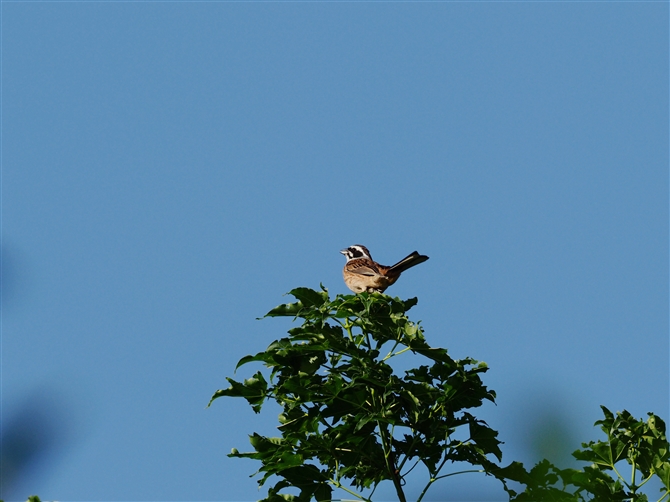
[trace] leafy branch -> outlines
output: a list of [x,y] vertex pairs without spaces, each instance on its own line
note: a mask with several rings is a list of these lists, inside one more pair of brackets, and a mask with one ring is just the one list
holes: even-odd
[[[656,475],[663,485],[658,502],[668,502],[670,498],[670,450],[665,431],[665,422],[651,412],[646,421],[636,419],[627,411],[617,412],[616,416],[605,407],[601,406],[605,418],[596,422],[606,436],[606,440],[586,443],[573,453],[574,458],[591,463],[582,470],[574,469],[559,469],[546,460],[540,462],[528,472],[517,462],[501,470],[500,474],[527,486],[523,493],[510,497],[514,501],[592,501],[597,502],[626,501],[647,502],[649,497],[639,490]],[[630,480],[625,479],[617,467],[627,463],[631,472]],[[642,477],[636,482],[638,473]]]
[[[640,489],[656,476],[663,485],[658,502],[670,502],[670,449],[663,420],[650,412],[647,421],[634,419],[628,411],[613,413],[603,406],[604,419],[597,421],[607,440],[585,443],[572,456],[591,464],[582,469],[560,469],[544,459],[528,471],[518,461],[501,468],[490,457],[501,461],[499,434],[469,412],[487,401],[495,402],[495,393],[484,386],[480,377],[488,368],[473,359],[452,360],[445,349],[430,347],[419,324],[409,320],[406,314],[417,302],[416,298],[404,301],[377,293],[330,297],[324,287],[321,291],[298,287],[289,293],[298,301],[274,308],[265,317],[291,317],[303,323],[289,330],[288,336],[272,342],[265,351],[243,357],[235,368],[258,361],[270,369],[268,378],[260,371],[240,382],[228,377],[229,387],[215,393],[209,403],[221,397],[244,397],[257,414],[268,399],[281,406],[279,437],[267,437],[254,433],[249,438],[254,451],[242,453],[234,448],[229,456],[261,461],[259,486],[274,476],[279,480],[269,488],[265,502],[332,501],[333,488],[341,489],[361,501],[368,502],[381,482],[391,481],[400,502],[407,502],[404,490],[406,476],[421,463],[429,476],[416,502],[421,502],[433,483],[460,474],[476,472],[497,477],[513,502],[649,501]],[[398,375],[390,364],[397,357],[410,352],[426,363]],[[520,484],[525,491],[518,493],[508,485],[509,480]],[[627,480],[620,468],[627,462],[631,476]],[[298,490],[298,495],[284,492],[288,489]]]
[[[327,292],[298,287],[289,293],[299,301],[275,307],[265,317],[292,317],[302,320],[302,325],[289,330],[289,336],[272,342],[264,352],[243,357],[236,367],[260,361],[271,370],[268,380],[260,370],[242,383],[228,377],[230,386],[215,393],[210,402],[222,396],[244,397],[258,414],[267,399],[276,401],[283,409],[279,417],[281,437],[268,438],[255,433],[249,437],[254,451],[242,453],[234,449],[229,456],[255,459],[261,462],[259,486],[273,476],[280,480],[269,489],[266,501],[286,501],[331,500],[333,488],[341,488],[361,501],[368,501],[381,481],[391,481],[401,502],[407,501],[404,489],[406,475],[420,463],[428,470],[429,479],[416,502],[421,501],[434,482],[463,472],[479,472],[496,475],[504,484],[504,478],[498,475],[499,468],[488,456],[502,459],[496,432],[466,410],[481,406],[484,400],[494,402],[495,393],[484,386],[479,375],[487,370],[487,366],[472,359],[453,360],[444,349],[429,347],[420,324],[409,321],[406,312],[418,302],[415,298],[405,301],[378,293],[338,296],[331,301]],[[389,364],[393,359],[408,351],[420,357],[427,363],[398,375]],[[479,468],[440,474],[446,465],[465,463]],[[279,492],[290,487],[298,488],[298,496]],[[368,498],[362,494],[367,488],[372,490]]]

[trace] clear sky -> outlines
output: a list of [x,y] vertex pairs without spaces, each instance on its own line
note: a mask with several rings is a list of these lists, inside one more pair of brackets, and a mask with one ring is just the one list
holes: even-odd
[[[48,500],[258,500],[253,461],[226,458],[232,446],[246,451],[250,432],[275,433],[276,410],[255,415],[242,400],[222,399],[206,410],[209,397],[226,383],[240,357],[262,350],[289,327],[285,320],[257,320],[295,287],[325,285],[332,294],[344,293],[342,247],[365,244],[379,263],[391,264],[416,249],[431,260],[409,271],[386,293],[419,300],[410,317],[423,322],[429,343],[490,364],[484,382],[498,393],[498,403],[477,411],[505,440],[503,461],[535,462],[544,453],[563,461],[581,442],[601,437],[593,426],[602,405],[643,417],[649,410],[669,419],[668,256],[668,2],[2,2],[2,403],[4,499],[18,500],[35,493]],[[441,481],[430,500],[505,500],[497,483],[473,475]],[[389,487],[380,490],[381,499],[392,499]]]

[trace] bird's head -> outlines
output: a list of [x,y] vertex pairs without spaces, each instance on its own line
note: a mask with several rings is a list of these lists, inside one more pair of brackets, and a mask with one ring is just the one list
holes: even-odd
[[349,247],[340,251],[347,259],[347,261],[354,259],[361,258],[367,258],[372,259],[370,253],[366,247],[362,245],[353,245]]

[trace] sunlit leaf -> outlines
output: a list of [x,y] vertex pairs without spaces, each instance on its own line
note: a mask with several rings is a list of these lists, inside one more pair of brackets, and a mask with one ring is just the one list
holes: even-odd
[[329,300],[327,291],[318,292],[309,288],[302,287],[291,290],[289,294],[293,295],[304,307],[314,307],[312,306],[320,307]]
[[287,304],[282,304],[269,311],[264,317],[279,317],[284,316],[295,317],[303,310],[304,306],[300,301],[295,303]]

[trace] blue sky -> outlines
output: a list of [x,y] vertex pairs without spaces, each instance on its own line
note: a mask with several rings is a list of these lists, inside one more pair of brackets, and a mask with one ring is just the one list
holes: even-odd
[[[498,393],[498,402],[479,411],[504,442],[504,461],[536,462],[544,452],[562,461],[583,441],[596,439],[601,404],[642,417],[649,410],[669,419],[668,262],[668,3],[656,2],[2,2],[2,420],[5,469],[14,444],[28,445],[3,484],[1,497],[15,501],[36,493],[47,500],[258,500],[254,462],[225,457],[233,446],[245,451],[252,431],[274,435],[275,411],[255,415],[244,402],[228,399],[204,408],[241,356],[262,350],[289,327],[283,320],[257,320],[295,287],[325,285],[332,294],[344,293],[341,249],[356,242],[368,246],[376,260],[389,265],[416,249],[431,260],[407,272],[387,294],[420,298],[410,317],[423,323],[429,344],[448,348],[454,358],[472,357],[490,364],[484,382]],[[430,500],[505,500],[500,487],[473,475],[437,485]],[[379,500],[393,498],[388,486]]]

